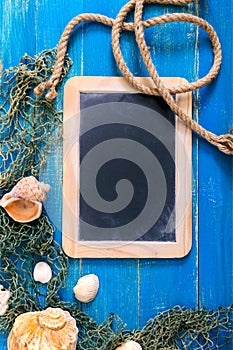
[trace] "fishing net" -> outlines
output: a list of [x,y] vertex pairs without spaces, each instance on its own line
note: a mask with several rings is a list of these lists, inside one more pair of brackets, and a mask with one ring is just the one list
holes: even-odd
[[[0,207],[0,283],[11,292],[8,311],[0,319],[0,327],[2,331],[9,331],[16,317],[21,313],[40,310],[47,307],[60,307],[69,311],[76,320],[80,331],[77,349],[101,349],[112,350],[124,342],[131,339],[136,341],[145,349],[216,349],[221,348],[228,349],[232,348],[233,322],[233,304],[227,308],[222,308],[214,312],[205,310],[190,310],[180,307],[176,307],[158,315],[147,323],[143,329],[132,331],[125,330],[125,326],[117,315],[112,315],[102,324],[98,324],[87,315],[80,310],[77,303],[66,302],[61,299],[58,291],[65,286],[69,262],[58,243],[54,239],[54,228],[45,214],[32,223],[20,224],[11,219],[4,210]],[[2,196],[11,189],[20,178],[37,174],[46,161],[47,148],[60,136],[62,120],[62,112],[57,110],[56,106],[42,97],[35,97],[33,90],[37,84],[49,78],[55,61],[56,50],[48,50],[43,52],[34,58],[27,55],[23,56],[18,66],[2,72],[0,88],[0,140],[1,166],[0,189]],[[44,289],[33,278],[33,268],[38,261],[46,261],[52,269],[53,277]],[[71,64],[70,60],[66,55],[62,78],[66,75]]]
[[[48,147],[57,138],[61,124],[62,112],[55,110],[53,104],[42,98],[37,98],[33,91],[38,84],[48,78],[51,74],[56,58],[56,49],[44,51],[34,58],[26,54],[22,57],[18,66],[3,71],[0,76],[1,81],[0,88],[0,133],[1,137],[0,142],[0,168],[1,172],[0,179],[0,189],[6,191],[20,179],[28,174],[37,175],[39,170],[45,161],[45,154]],[[71,60],[66,55],[62,78],[66,75],[71,64]]]

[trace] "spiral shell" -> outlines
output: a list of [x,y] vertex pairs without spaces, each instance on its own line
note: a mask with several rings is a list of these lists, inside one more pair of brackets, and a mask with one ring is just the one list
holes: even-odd
[[84,303],[87,303],[92,301],[96,296],[98,292],[99,286],[99,277],[94,274],[89,274],[84,276],[79,279],[76,285],[73,289],[76,299]]
[[11,197],[20,198],[24,198],[25,200],[32,201],[42,202],[46,200],[46,195],[49,191],[50,190],[50,186],[49,185],[42,182],[40,182],[33,176],[28,176],[30,177],[25,177],[21,179],[11,191]]
[[10,291],[9,290],[5,290],[3,286],[1,284],[0,286],[0,316],[4,315],[6,312],[8,308],[8,301],[11,295]]
[[142,350],[142,348],[139,343],[138,343],[134,341],[130,340],[131,341],[128,341],[115,349],[116,350]]
[[59,308],[49,308],[40,312],[31,312],[23,314],[17,317],[8,338],[8,350],[60,350],[71,350],[76,349],[76,347],[78,336],[78,330],[75,319],[66,311]]
[[42,201],[46,200],[46,196],[51,186],[38,181],[34,176],[30,176],[24,178],[20,180],[12,190],[8,193],[4,195],[0,202],[0,206],[4,208],[10,217],[14,219],[15,221],[23,223],[30,222],[40,217],[42,210]]
[[52,271],[50,266],[45,262],[38,262],[35,266],[34,268],[33,275],[34,280],[38,282],[44,283],[48,283],[52,277]]

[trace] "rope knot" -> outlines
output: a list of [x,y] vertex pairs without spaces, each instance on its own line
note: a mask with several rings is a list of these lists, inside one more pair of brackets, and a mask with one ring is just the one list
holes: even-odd
[[221,135],[217,137],[218,141],[217,141],[216,145],[220,151],[224,152],[224,153],[229,155],[233,155],[233,135],[231,133],[227,134]]
[[226,134],[217,136],[213,134],[210,142],[215,146],[222,152],[229,155],[233,155],[233,135],[229,133],[230,134]]

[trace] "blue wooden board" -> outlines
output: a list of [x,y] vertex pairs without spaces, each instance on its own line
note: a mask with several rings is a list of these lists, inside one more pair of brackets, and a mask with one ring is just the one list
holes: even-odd
[[[228,306],[233,300],[233,277],[232,252],[233,242],[232,157],[224,155],[205,142],[194,137],[193,144],[193,246],[190,254],[186,258],[169,260],[131,259],[114,260],[96,259],[70,260],[70,267],[67,288],[62,291],[62,297],[66,300],[73,300],[72,288],[81,275],[91,272],[99,275],[101,286],[99,294],[94,302],[80,307],[100,322],[112,312],[118,313],[129,328],[142,327],[149,318],[161,311],[177,304],[193,307],[201,306],[214,309],[219,305]],[[75,15],[85,12],[101,13],[112,17],[116,15],[121,6],[125,4],[126,0],[91,0],[69,1],[29,0],[16,1],[0,0],[0,30],[1,34],[0,51],[0,60],[5,68],[18,64],[20,56],[26,52],[31,55],[56,45],[66,23]],[[212,85],[194,94],[194,118],[198,119],[207,128],[217,133],[226,133],[233,123],[232,116],[232,87],[233,83],[232,66],[233,57],[232,44],[233,6],[231,1],[199,0],[196,5],[192,4],[182,8],[163,6],[150,6],[146,12],[146,18],[172,10],[176,12],[188,9],[188,13],[199,14],[213,24],[221,40],[224,57],[220,76]],[[147,30],[146,39],[151,48],[152,57],[161,76],[179,76],[193,81],[208,71],[212,57],[209,42],[201,30],[198,37],[196,26],[187,24],[170,24]],[[74,32],[70,40],[69,53],[74,62],[68,77],[76,75],[99,75],[112,76],[119,75],[111,50],[111,31],[102,25],[89,23]],[[62,148],[54,157],[50,173],[56,181],[56,186],[53,190],[54,200],[50,202],[51,210],[57,213],[57,221],[61,223]],[[138,49],[133,43],[133,33],[123,34],[123,51],[127,62],[135,75],[140,76],[148,75],[138,55]],[[0,337],[0,350],[6,349],[6,335]],[[61,242],[61,233],[57,229],[56,239]],[[62,91],[57,103],[62,107]]]
[[[232,303],[233,299],[233,195],[233,183],[232,179],[233,169],[233,163],[232,159],[214,149],[207,144],[201,141],[199,147],[199,250],[199,261],[200,265],[199,272],[199,301],[201,306],[210,307],[217,307],[217,305],[226,305]],[[233,123],[233,74],[232,57],[233,53],[232,38],[233,6],[232,1],[228,2],[220,7],[218,11],[214,11],[214,2],[203,1],[200,11],[200,15],[212,23],[218,33],[222,45],[223,55],[223,62],[219,77],[212,85],[202,89],[200,96],[200,108],[199,117],[200,121],[205,127],[209,127],[212,131],[220,134],[225,133],[232,127]],[[200,52],[200,74],[204,75],[209,64],[210,56],[207,45],[201,45]],[[205,41],[204,33],[200,33],[200,41]]]

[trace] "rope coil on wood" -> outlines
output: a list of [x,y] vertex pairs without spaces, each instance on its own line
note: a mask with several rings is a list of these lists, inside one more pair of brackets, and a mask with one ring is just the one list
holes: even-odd
[[[190,128],[224,153],[229,154],[233,154],[233,140],[232,129],[228,134],[220,135],[219,136],[205,129],[198,123],[185,114],[176,102],[172,95],[173,94],[183,93],[193,91],[202,87],[210,83],[218,74],[220,69],[222,58],[221,46],[217,35],[213,27],[206,21],[196,16],[185,13],[178,13],[168,14],[148,19],[144,21],[142,19],[144,4],[152,4],[183,5],[195,2],[195,0],[131,0],[123,6],[117,15],[115,20],[104,15],[88,13],[81,14],[73,18],[67,25],[60,39],[58,46],[57,58],[54,67],[53,72],[49,80],[38,85],[34,91],[36,95],[41,95],[47,88],[49,90],[46,96],[47,101],[51,101],[57,96],[56,87],[61,79],[62,71],[69,38],[72,31],[78,24],[87,21],[92,21],[101,23],[112,27],[112,47],[114,56],[117,64],[125,79],[136,89],[144,94],[155,95],[160,94],[170,107],[173,112]],[[154,26],[174,22],[187,22],[195,24],[204,30],[208,35],[212,45],[214,57],[213,64],[207,75],[194,82],[181,84],[179,87],[166,88],[163,83],[152,61],[150,53],[144,37],[144,29]],[[136,40],[144,63],[155,85],[153,89],[137,81],[127,66],[122,54],[120,46],[120,33],[125,30],[135,32]],[[124,22],[127,15],[134,8],[134,22]]]

